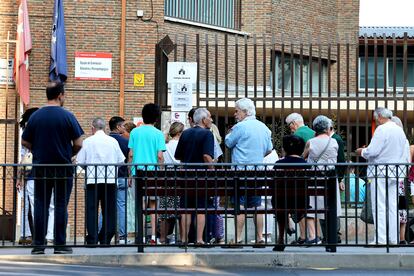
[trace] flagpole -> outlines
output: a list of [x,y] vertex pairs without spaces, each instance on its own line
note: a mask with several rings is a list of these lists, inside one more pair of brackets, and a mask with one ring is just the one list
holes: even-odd
[[[8,72],[9,72],[8,68],[8,64],[6,63],[7,64],[6,75],[6,81],[5,100],[5,120],[6,118],[5,127],[5,132],[4,151],[4,163],[8,163],[7,160],[7,151],[8,131],[7,123],[8,125],[8,98],[9,94],[8,83]],[[9,43],[6,43],[6,62],[8,62],[9,58],[10,51],[9,46],[10,48]],[[8,31],[7,36],[7,41],[9,41],[10,37],[10,31]]]

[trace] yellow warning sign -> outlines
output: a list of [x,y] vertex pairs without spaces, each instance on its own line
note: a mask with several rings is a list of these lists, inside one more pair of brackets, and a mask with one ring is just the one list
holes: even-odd
[[145,83],[145,78],[144,74],[134,74],[134,86],[140,87],[144,87]]

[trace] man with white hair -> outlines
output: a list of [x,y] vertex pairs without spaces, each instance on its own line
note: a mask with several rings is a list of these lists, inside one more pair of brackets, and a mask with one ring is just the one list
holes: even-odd
[[310,128],[308,126],[304,125],[304,121],[303,116],[297,113],[292,113],[286,117],[285,121],[291,131],[291,133],[302,138],[305,142],[305,143],[310,139],[314,137],[315,137],[315,131],[314,131]]
[[[212,122],[211,113],[205,108],[197,108],[194,113],[193,117],[194,121],[194,126],[184,131],[181,135],[175,153],[175,158],[183,163],[213,163],[214,153],[214,137],[210,129]],[[200,196],[196,197],[180,198],[180,208],[198,208],[201,214],[197,214],[197,232],[196,243],[200,245],[204,244],[203,237],[203,233],[205,225],[205,219],[204,210],[207,206],[204,196]],[[184,214],[181,218],[181,225],[183,230],[181,233],[181,241],[184,242],[188,241],[188,237],[191,221],[191,214]],[[212,168],[211,164],[204,167],[195,167],[199,169]]]
[[[374,221],[378,235],[376,240],[372,244],[386,244],[387,240],[391,244],[397,244],[398,238],[398,224],[397,200],[398,196],[397,189],[397,179],[402,176],[403,171],[394,166],[385,164],[401,163],[405,163],[406,149],[406,137],[402,128],[396,125],[391,119],[393,115],[390,110],[381,107],[374,110],[374,117],[378,126],[375,131],[368,147],[364,148],[358,148],[356,151],[357,155],[367,159],[371,164],[368,168],[367,175],[370,181],[372,210]],[[388,225],[388,239],[387,236],[387,223]],[[388,208],[388,221],[387,218],[387,206]],[[388,207],[386,200],[388,196]]]
[[[125,157],[117,141],[105,133],[105,121],[101,118],[95,118],[92,123],[92,135],[84,140],[83,145],[77,156],[77,162],[81,164],[97,164],[84,167],[86,171],[86,221],[88,234],[86,238],[87,245],[96,245],[97,243],[109,245],[116,231],[116,190],[117,170],[115,166],[108,166],[104,164],[124,163]],[[98,219],[99,201],[101,206],[103,221],[101,229],[98,234]]]
[[[271,132],[265,124],[257,120],[255,116],[256,114],[255,107],[253,101],[247,98],[243,98],[235,102],[235,111],[234,115],[237,122],[226,136],[225,139],[225,143],[228,148],[232,150],[232,163],[245,164],[254,164],[263,163],[264,157],[270,153],[273,147],[271,140]],[[240,199],[241,208],[256,208],[261,206],[261,196],[247,196],[247,198],[242,196]],[[255,221],[256,225],[256,244],[263,244],[266,242],[263,238],[263,215],[256,215]],[[245,215],[240,213],[237,217],[237,226],[236,239],[235,241],[237,244],[242,243],[241,235],[245,222]],[[239,166],[238,168],[247,169],[243,166]]]

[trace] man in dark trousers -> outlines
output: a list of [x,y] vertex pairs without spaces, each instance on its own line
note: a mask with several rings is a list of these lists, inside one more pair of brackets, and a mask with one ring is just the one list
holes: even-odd
[[[183,132],[178,143],[175,154],[175,158],[183,163],[213,163],[214,151],[214,137],[210,129],[212,122],[211,114],[206,108],[198,108],[194,113],[194,127],[188,129]],[[198,197],[197,200],[193,197],[183,197],[180,201],[181,208],[199,208],[201,213],[203,213],[203,209],[207,207],[204,197]],[[197,214],[196,222],[197,226],[197,231],[196,244],[204,244],[203,239],[203,234],[205,223],[205,214]],[[181,223],[183,231],[181,234],[181,241],[184,242],[188,241],[188,233],[190,228],[191,218],[191,214],[184,214],[181,219]],[[206,167],[212,168],[211,164]]]
[[[50,82],[46,87],[47,104],[32,115],[22,136],[22,145],[31,150],[33,154],[33,164],[72,164],[71,158],[82,148],[82,139],[81,137],[84,133],[75,116],[70,112],[63,108],[65,97],[64,84],[59,82]],[[55,198],[55,243],[54,254],[68,254],[72,253],[72,249],[66,246],[66,231],[68,215],[67,208],[73,184],[73,167],[69,166],[34,166],[32,171],[35,182],[34,193],[34,228],[35,228],[32,254],[44,254],[45,246],[45,238],[48,221],[48,210],[53,189]]]
[[[116,231],[116,194],[117,166],[107,164],[117,164],[125,162],[125,157],[117,141],[105,133],[105,121],[101,118],[95,118],[92,123],[92,135],[84,140],[83,145],[77,156],[77,162],[81,164],[95,164],[90,166],[84,166],[86,177],[86,218],[88,235],[86,237],[86,241],[88,245],[96,245],[98,241],[102,244],[109,245]],[[103,220],[101,229],[98,234],[98,219],[99,203],[100,203]]]

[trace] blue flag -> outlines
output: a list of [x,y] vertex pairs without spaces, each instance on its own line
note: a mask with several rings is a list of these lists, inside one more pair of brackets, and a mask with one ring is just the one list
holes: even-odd
[[63,0],[55,0],[54,9],[53,26],[52,30],[51,47],[51,54],[50,71],[49,76],[51,81],[59,81],[64,82],[67,78],[67,73],[66,50],[66,41],[64,19],[64,15]]

